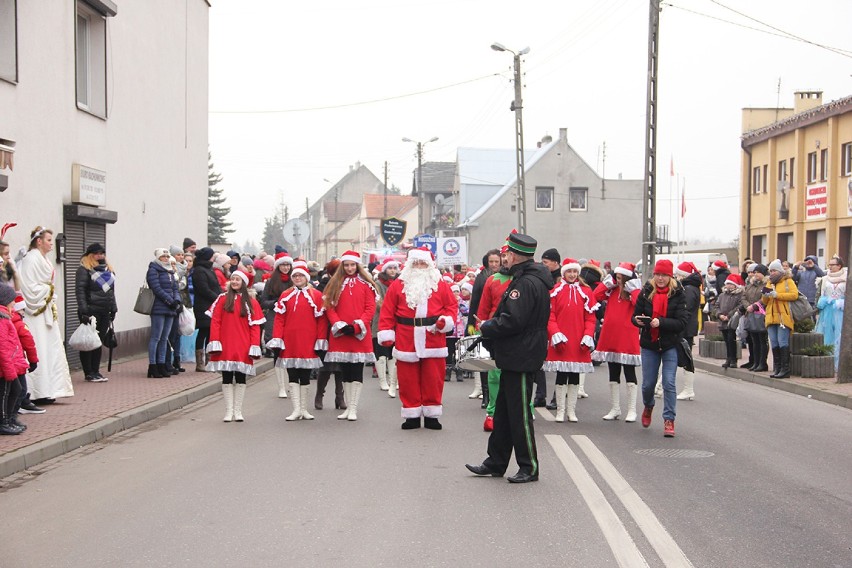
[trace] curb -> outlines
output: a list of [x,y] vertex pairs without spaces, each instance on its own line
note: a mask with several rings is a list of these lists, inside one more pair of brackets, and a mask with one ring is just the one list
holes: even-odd
[[[167,397],[103,419],[73,431],[17,449],[0,457],[0,479],[4,478],[131,428],[135,427],[220,392],[221,388],[221,376],[206,383]],[[256,377],[273,368],[273,360],[265,359],[255,365]]]
[[788,381],[784,379],[772,379],[767,375],[750,372],[746,370],[737,368],[722,369],[719,364],[706,361],[695,358],[694,363],[695,367],[711,374],[740,380],[814,399],[823,402],[843,407],[852,410],[852,397],[846,395],[830,392],[817,388]]

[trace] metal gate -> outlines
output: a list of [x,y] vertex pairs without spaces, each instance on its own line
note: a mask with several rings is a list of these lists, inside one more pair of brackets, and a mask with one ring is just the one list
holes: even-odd
[[71,368],[78,369],[81,365],[78,352],[67,347],[67,341],[79,325],[78,314],[78,305],[76,297],[76,276],[77,270],[80,266],[80,261],[87,247],[94,243],[100,243],[106,247],[106,224],[81,221],[74,221],[66,219],[64,223],[64,230],[66,254],[66,260],[64,264],[64,283],[66,357]]

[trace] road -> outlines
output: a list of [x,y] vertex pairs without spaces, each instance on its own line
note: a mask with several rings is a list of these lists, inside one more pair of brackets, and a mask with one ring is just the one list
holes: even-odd
[[852,567],[852,492],[851,411],[756,385],[699,373],[696,381],[697,401],[678,403],[677,438],[663,439],[660,411],[652,427],[600,420],[609,408],[603,368],[586,382],[591,398],[578,401],[579,424],[557,424],[541,414],[535,423],[542,477],[538,483],[511,485],[503,479],[471,477],[463,465],[483,460],[486,442],[478,401],[469,401],[470,381],[446,383],[444,431],[401,431],[398,404],[370,381],[363,393],[357,422],[337,421],[333,408],[315,412],[316,421],[284,422],[291,403],[277,398],[274,377],[262,376],[248,388],[244,424],[222,424],[223,407],[220,395],[1,481],[0,508],[9,519],[0,546],[0,566],[28,567],[315,566],[546,566]]

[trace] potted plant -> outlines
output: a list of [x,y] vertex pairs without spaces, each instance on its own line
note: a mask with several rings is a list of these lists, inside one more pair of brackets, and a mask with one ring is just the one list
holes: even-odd
[[829,378],[835,376],[834,359],[834,345],[828,345],[821,344],[810,346],[803,350],[801,362],[801,376],[804,378]]
[[[724,339],[722,335],[711,334],[699,339],[699,355],[706,358],[723,359],[727,359],[727,354]],[[737,352],[738,358],[741,356],[741,349],[738,344]]]
[[795,323],[793,331],[790,338],[790,351],[791,355],[802,355],[804,350],[811,346],[818,345],[822,345],[824,341],[824,336],[820,333],[812,332],[816,324],[809,318]]

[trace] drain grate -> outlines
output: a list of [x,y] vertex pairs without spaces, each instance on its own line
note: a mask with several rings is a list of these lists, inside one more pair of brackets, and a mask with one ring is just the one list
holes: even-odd
[[635,453],[645,455],[656,457],[675,458],[703,458],[712,457],[716,454],[707,451],[683,449],[670,449],[658,448],[656,449],[645,449],[635,450]]

